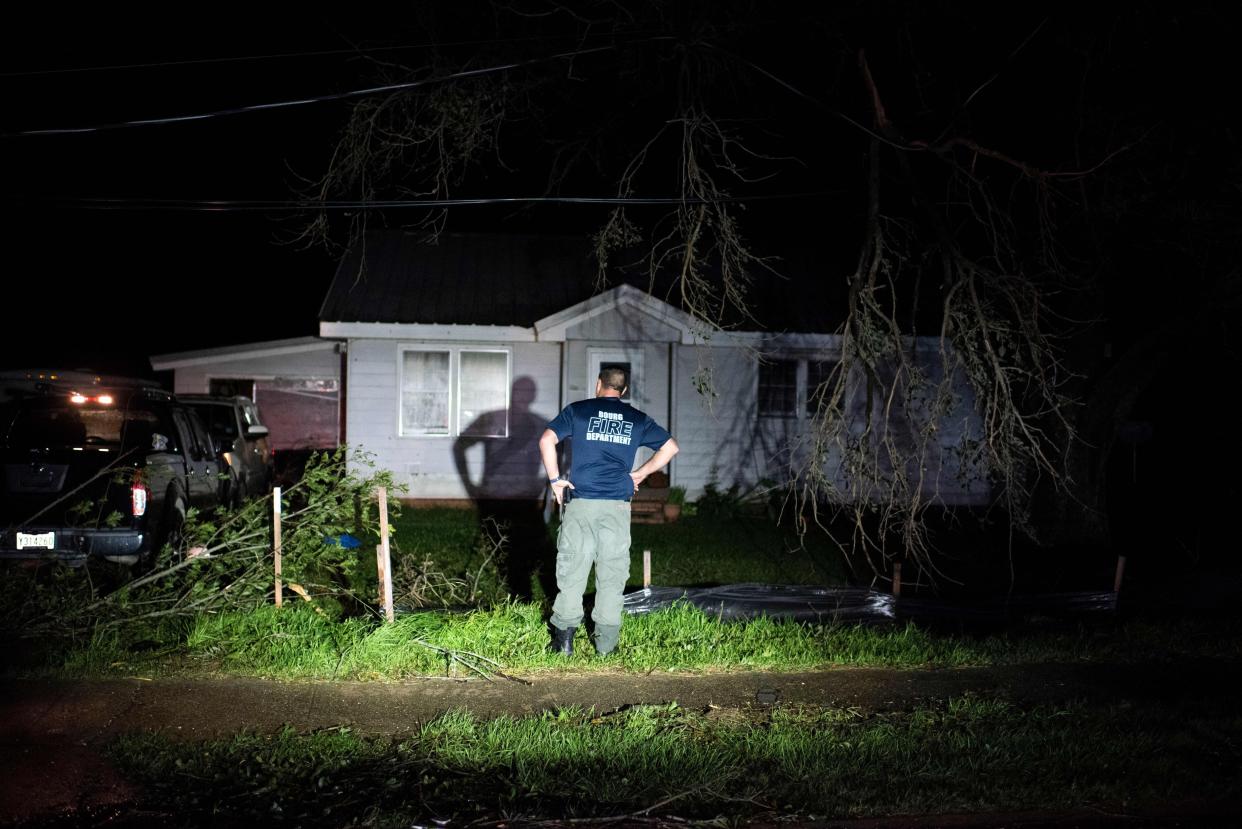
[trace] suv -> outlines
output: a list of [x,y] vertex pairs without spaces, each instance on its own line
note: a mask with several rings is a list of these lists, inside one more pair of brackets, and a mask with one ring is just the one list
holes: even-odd
[[274,478],[273,459],[268,440],[269,429],[261,423],[256,403],[244,396],[227,397],[189,394],[179,396],[179,400],[197,413],[216,443],[223,467],[228,472],[224,502],[235,507],[249,498],[265,494],[270,490]]
[[178,549],[187,509],[212,510],[220,504],[222,473],[213,442],[196,414],[167,392],[142,381],[82,381],[62,377],[56,382],[34,382],[19,388],[10,385],[0,408],[0,461],[4,475],[0,492],[0,559],[54,559],[78,566],[92,556],[124,564],[151,564],[166,543]]

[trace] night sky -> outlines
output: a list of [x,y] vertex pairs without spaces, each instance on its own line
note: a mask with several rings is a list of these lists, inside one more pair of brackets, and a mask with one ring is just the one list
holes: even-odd
[[[297,174],[311,174],[322,160],[343,110],[338,104],[204,122],[66,136],[5,138],[3,145],[5,281],[11,298],[2,359],[9,366],[87,366],[107,371],[149,372],[148,354],[316,334],[316,312],[334,270],[334,259],[322,250],[305,251],[279,243],[293,233],[287,215],[267,212],[198,212],[95,210],[60,205],[59,197],[234,199],[288,199]],[[349,85],[361,74],[346,55],[0,77],[10,107],[4,117],[5,130],[84,125],[198,112],[332,91]],[[350,49],[344,29],[314,18],[276,23],[222,16],[182,20],[153,31],[149,20],[122,21],[109,14],[96,20],[42,21],[27,28],[6,27],[4,48],[6,72]]]
[[[113,123],[129,119],[181,115],[353,89],[373,83],[376,66],[362,56],[417,66],[427,37],[464,41],[494,33],[494,19],[474,26],[469,15],[448,16],[459,4],[440,4],[446,11],[433,22],[358,13],[323,16],[300,12],[277,19],[222,11],[192,16],[39,13],[5,26],[2,40],[0,174],[3,184],[4,281],[9,295],[1,361],[8,366],[83,366],[108,371],[148,372],[148,354],[315,334],[318,307],[335,267],[335,253],[278,243],[296,231],[296,217],[273,211],[195,212],[84,209],[81,198],[290,199],[298,176],[319,175],[348,111],[348,103],[327,103],[187,123],[54,136],[14,135],[29,130]],[[780,244],[772,229],[813,231],[833,269],[845,268],[856,254],[865,141],[832,112],[866,121],[870,115],[852,56],[865,47],[901,128],[912,138],[929,138],[946,125],[1037,165],[1063,169],[1092,162],[1141,136],[1140,149],[1115,162],[1134,188],[1152,159],[1185,154],[1177,199],[1199,191],[1210,202],[1230,198],[1220,179],[1237,176],[1235,94],[1214,90],[1230,66],[1232,18],[1221,6],[1192,6],[1176,14],[1156,4],[1048,15],[949,4],[879,4],[849,31],[824,31],[793,4],[771,14],[744,5],[751,30],[729,42],[828,104],[820,109],[753,78],[736,93],[772,122],[770,150],[799,160],[757,191],[832,193],[819,199],[755,204],[746,215],[755,238]],[[590,232],[605,212],[545,207],[524,211],[461,208],[451,214],[449,230],[495,229],[528,232]],[[542,145],[517,135],[506,158],[516,172],[480,174],[463,187],[462,194],[505,196],[539,193]],[[1131,331],[1144,327],[1151,311],[1136,288],[1161,274],[1133,274],[1135,291],[1114,293],[1108,326]],[[945,121],[946,101],[960,98],[995,74],[966,117]],[[566,186],[578,194],[611,194],[611,176],[581,174]],[[579,73],[597,80],[611,65],[582,60]],[[463,62],[483,48],[465,43],[448,50]],[[1178,135],[1197,131],[1206,137],[1190,154]],[[563,112],[549,116],[564,122],[601,113]],[[571,33],[578,21],[545,24]],[[533,55],[561,41],[532,44]],[[544,23],[520,20],[527,34]],[[1083,269],[1109,270],[1084,259]]]

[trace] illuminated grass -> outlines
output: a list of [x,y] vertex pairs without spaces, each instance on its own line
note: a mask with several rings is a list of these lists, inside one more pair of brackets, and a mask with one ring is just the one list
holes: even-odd
[[339,825],[365,819],[373,825],[407,825],[433,817],[605,816],[641,811],[701,818],[771,812],[834,817],[1033,808],[1058,809],[1124,802],[1129,810],[1155,802],[1236,795],[1241,787],[1227,760],[1242,737],[1242,718],[1229,711],[1110,710],[1079,705],[1022,709],[1001,700],[967,697],[900,712],[870,715],[847,709],[695,712],[669,707],[642,707],[602,716],[570,709],[533,717],[479,720],[466,713],[451,713],[423,725],[412,739],[399,743],[365,739],[340,731],[300,736],[292,732],[189,745],[147,735],[121,738],[113,754],[162,809],[235,818],[274,814],[300,825]]
[[729,670],[804,670],[835,666],[900,667],[951,667],[1082,661],[1126,662],[1185,657],[1238,658],[1240,637],[1236,624],[1187,622],[1158,625],[1138,623],[1057,633],[971,637],[938,634],[913,626],[877,627],[804,625],[761,619],[748,622],[721,622],[688,605],[625,620],[620,653],[606,659],[594,658],[584,627],[578,631],[577,653],[568,659],[546,653],[547,635],[541,609],[535,604],[513,604],[467,613],[436,611],[401,616],[389,626],[367,619],[333,620],[302,606],[202,617],[187,627],[167,626],[135,653],[133,643],[105,637],[74,650],[54,671],[77,676],[135,673],[220,673],[294,679],[396,679],[419,675],[467,674],[469,669],[446,654],[474,654],[496,662],[509,672],[572,671]]
[[[653,550],[654,578],[657,584],[681,586],[751,582],[826,585],[844,583],[846,573],[843,559],[837,547],[821,532],[815,531],[800,539],[790,527],[779,527],[763,516],[740,515],[727,518],[684,516],[675,523],[663,525],[634,524],[631,531],[634,563],[628,586],[641,587],[641,550]],[[447,576],[469,577],[482,560],[477,549],[478,520],[474,510],[406,507],[393,524],[394,538],[402,553],[420,561],[429,557]]]

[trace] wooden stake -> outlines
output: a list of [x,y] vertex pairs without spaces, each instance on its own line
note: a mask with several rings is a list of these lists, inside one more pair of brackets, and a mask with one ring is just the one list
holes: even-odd
[[282,576],[281,525],[281,487],[277,486],[273,488],[272,508],[273,512],[273,542],[274,564],[275,598],[275,605],[280,608],[283,604]]
[[900,562],[895,562],[893,566],[893,584],[892,593],[895,597],[899,597],[901,593],[901,576],[902,566]]
[[643,585],[644,589],[649,588],[651,583],[651,551],[648,549],[643,549]]
[[1126,561],[1126,556],[1118,556],[1115,575],[1113,591],[1116,595],[1119,593],[1123,578]]
[[393,598],[391,574],[391,562],[389,536],[389,527],[387,511],[387,488],[382,486],[377,489],[381,542],[377,549],[377,563],[380,580],[381,596],[381,601],[384,607],[385,617],[388,622],[394,622]]
[[386,576],[385,558],[382,544],[377,544],[375,549],[376,553],[377,579],[379,586],[377,600],[380,606],[385,606],[384,597],[385,594],[384,587]]

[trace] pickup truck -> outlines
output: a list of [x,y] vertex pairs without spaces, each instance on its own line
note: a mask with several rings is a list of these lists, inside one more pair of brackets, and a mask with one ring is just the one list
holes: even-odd
[[224,480],[215,445],[196,414],[169,393],[144,382],[96,384],[63,380],[7,390],[7,398],[0,402],[0,466],[4,467],[0,500],[0,559],[50,559],[77,566],[94,557],[124,564],[152,565],[166,546],[179,557],[184,520],[190,507],[209,512],[220,505]]

